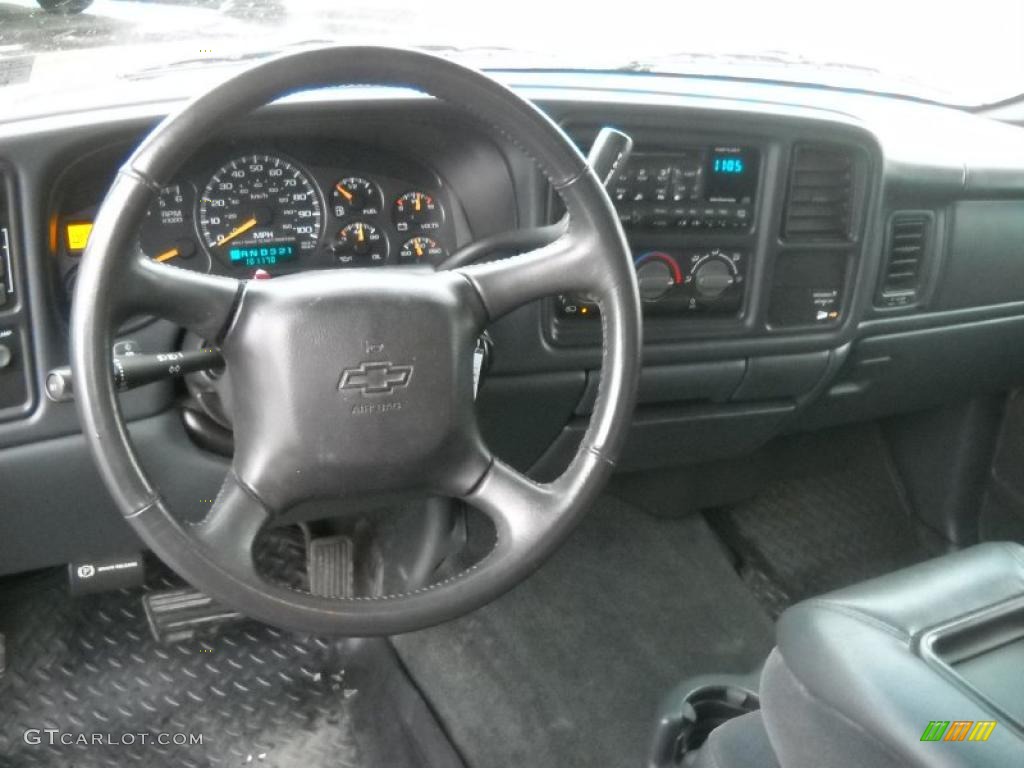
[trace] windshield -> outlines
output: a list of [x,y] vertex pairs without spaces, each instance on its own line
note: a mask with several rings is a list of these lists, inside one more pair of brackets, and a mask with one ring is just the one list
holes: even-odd
[[104,78],[125,78],[172,68],[209,66],[270,54],[287,47],[316,42],[377,43],[437,49],[484,68],[634,71],[752,79],[828,86],[902,95],[972,107],[1005,100],[1024,92],[1024,4],[1017,0],[974,0],[970,4],[866,0],[850,4],[797,0],[702,3],[635,0],[620,4],[554,0],[518,0],[513,3],[423,0],[0,0],[0,86],[31,83],[37,88],[68,89],[85,80],[94,84]]

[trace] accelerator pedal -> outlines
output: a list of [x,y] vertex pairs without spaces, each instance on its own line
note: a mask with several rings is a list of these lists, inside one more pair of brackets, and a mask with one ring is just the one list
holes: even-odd
[[351,597],[354,591],[354,544],[351,538],[344,536],[326,536],[309,539],[307,546],[307,563],[310,591],[313,595],[330,598]]
[[242,620],[242,614],[222,606],[206,595],[193,589],[186,588],[147,593],[142,600],[150,630],[157,641],[168,645],[192,640],[198,635],[214,634],[224,626]]

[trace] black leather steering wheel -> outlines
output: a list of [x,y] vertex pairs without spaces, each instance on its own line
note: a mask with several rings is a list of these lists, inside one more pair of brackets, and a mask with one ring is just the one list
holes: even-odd
[[[525,578],[555,549],[594,500],[614,466],[634,404],[639,365],[641,319],[636,280],[624,234],[602,184],[564,133],[534,106],[476,70],[425,53],[381,47],[330,47],[300,52],[263,62],[209,91],[157,126],[119,172],[98,213],[76,287],[71,323],[76,399],[85,434],[106,485],[126,519],[158,556],[198,589],[248,615],[285,628],[321,633],[360,635],[402,633],[455,617],[483,605]],[[533,157],[562,199],[570,217],[567,232],[553,244],[515,257],[438,272],[390,268],[314,271],[255,282],[207,275],[152,262],[137,252],[134,236],[151,201],[193,149],[227,122],[293,91],[348,84],[412,87],[457,106],[502,132]],[[354,598],[324,598],[268,582],[256,570],[251,552],[255,537],[275,516],[301,500],[408,489],[458,498],[490,515],[498,534],[492,552],[454,578],[406,593]],[[603,333],[602,378],[590,425],[569,468],[551,483],[535,483],[493,456],[480,438],[473,405],[472,355],[476,339],[488,323],[527,301],[567,291],[591,293],[599,303]],[[230,472],[207,517],[193,526],[173,517],[138,462],[123,421],[111,376],[112,328],[137,313],[162,316],[220,345],[231,377],[236,448]],[[342,387],[345,378],[384,369],[397,383],[392,387]]]

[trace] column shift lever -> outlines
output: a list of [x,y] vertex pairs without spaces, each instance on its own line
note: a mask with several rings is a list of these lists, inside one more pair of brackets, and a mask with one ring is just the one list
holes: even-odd
[[[564,215],[560,220],[550,225],[528,229],[511,230],[476,241],[459,249],[440,264],[437,269],[447,270],[467,265],[496,252],[514,253],[527,251],[542,247],[554,241],[567,231],[568,217]],[[605,127],[600,130],[587,155],[587,162],[605,186],[613,179],[617,170],[625,165],[632,151],[633,141],[630,136],[616,129]]]

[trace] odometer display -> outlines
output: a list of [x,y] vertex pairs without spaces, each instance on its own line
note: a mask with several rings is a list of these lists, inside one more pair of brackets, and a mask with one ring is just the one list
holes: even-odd
[[213,174],[202,193],[199,209],[200,230],[207,246],[225,262],[238,267],[270,266],[314,252],[321,236],[323,221],[320,198],[310,178],[293,164],[279,157],[267,155],[246,155],[230,161]]
[[229,245],[227,251],[230,262],[235,265],[247,267],[258,267],[275,266],[282,262],[296,259],[298,252],[296,242],[276,242],[250,246],[241,246]]

